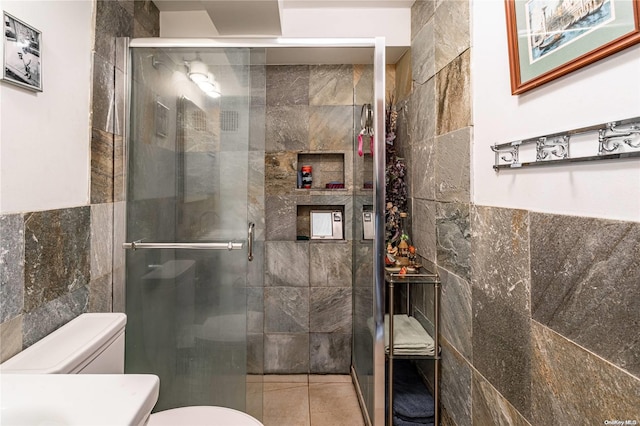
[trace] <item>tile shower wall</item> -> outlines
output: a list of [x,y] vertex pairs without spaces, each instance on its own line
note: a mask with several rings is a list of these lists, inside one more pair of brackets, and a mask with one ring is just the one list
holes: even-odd
[[[412,9],[412,64],[413,92],[399,103],[399,149],[408,157],[414,240],[418,250],[437,263],[442,282],[441,332],[443,359],[441,395],[446,424],[469,425],[499,424],[504,425],[579,424],[602,425],[607,420],[638,420],[640,401],[640,359],[638,355],[640,312],[640,224],[474,205],[470,200],[470,177],[469,154],[473,135],[470,99],[469,3],[465,2],[416,1]],[[414,301],[421,316],[430,317],[428,294],[418,293]]]
[[[346,65],[302,65],[298,66],[266,66],[266,116],[265,201],[266,221],[264,303],[264,373],[333,373],[348,374],[351,357],[352,288],[352,231],[349,221],[345,222],[345,240],[330,242],[297,241],[298,226],[305,224],[297,215],[297,205],[344,205],[346,219],[352,217],[354,116],[354,85],[365,67]],[[330,193],[326,191],[312,192],[296,189],[297,157],[298,152],[329,153],[344,153],[345,190]]]
[[249,374],[264,374],[264,298],[265,224],[265,163],[264,158],[266,97],[266,68],[263,64],[265,54],[264,50],[252,49],[250,53],[251,57],[250,77],[251,101],[250,107],[249,142],[248,210],[249,220],[255,224],[254,251],[254,260],[248,264],[247,309],[248,313],[247,322],[247,370]]
[[128,0],[110,1],[98,0],[96,4],[96,27],[93,57],[93,81],[85,84],[92,84],[93,92],[91,129],[91,140],[78,142],[91,144],[91,184],[90,205],[45,211],[0,215],[0,340],[0,363],[84,312],[107,312],[112,310],[113,273],[113,244],[114,210],[122,201],[122,137],[124,117],[124,50],[117,46],[115,37],[146,37],[159,36],[159,13],[153,2]]
[[112,236],[112,251],[109,282],[111,282],[109,296],[110,310],[124,311],[124,253],[119,248],[124,240],[125,207],[124,150],[123,140],[125,117],[126,64],[124,43],[117,38],[130,37],[159,37],[159,11],[151,0],[120,0],[116,1],[98,0],[96,6],[96,32],[93,56],[93,88],[91,158],[91,204],[108,204],[111,208],[111,225],[108,231]]

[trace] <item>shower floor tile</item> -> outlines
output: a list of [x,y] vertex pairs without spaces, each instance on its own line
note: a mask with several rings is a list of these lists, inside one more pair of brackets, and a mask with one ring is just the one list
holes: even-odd
[[308,378],[309,383],[347,383],[352,384],[352,380],[351,376],[347,375],[309,375]]
[[320,383],[309,383],[309,390],[311,426],[365,426],[360,410],[355,390],[352,383],[347,383],[341,382],[335,383],[324,382]]
[[310,415],[308,385],[305,383],[264,383],[264,391],[263,422],[265,426],[301,426],[310,425]]
[[[264,391],[264,413],[263,422],[264,426],[364,426],[364,421],[362,417],[356,393],[349,375],[310,375],[306,376],[282,376],[270,381],[265,376]],[[286,377],[291,377],[293,381],[283,382]]]
[[265,375],[263,381],[265,383],[305,383],[305,384],[309,382],[309,376],[305,374],[303,375],[279,375],[275,374],[273,375]]

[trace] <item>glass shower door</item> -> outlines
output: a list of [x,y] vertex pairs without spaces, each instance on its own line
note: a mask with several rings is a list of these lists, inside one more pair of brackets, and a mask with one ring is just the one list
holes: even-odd
[[[218,405],[246,411],[247,385],[247,276],[250,241],[248,224],[249,120],[250,107],[249,48],[162,48],[131,48],[130,120],[128,144],[127,206],[126,311],[128,318],[126,333],[126,373],[153,373],[160,377],[160,395],[155,411],[193,405]],[[206,92],[207,82],[217,86],[219,92]]]
[[[372,152],[361,157],[354,155],[356,162],[354,170],[357,174],[354,178],[360,189],[356,191],[354,214],[354,235],[362,236],[362,240],[354,238],[353,255],[355,262],[353,269],[353,328],[352,373],[356,378],[359,395],[369,421],[374,426],[385,426],[385,388],[384,317],[384,265],[383,261],[385,252],[384,242],[385,180],[385,72],[384,39],[376,38],[375,43],[372,81],[369,88],[364,84],[356,86],[356,98],[366,105],[356,114],[356,128],[366,122],[366,117],[372,113],[366,110],[370,106],[372,110],[375,143]],[[373,228],[373,237],[365,237],[363,229],[368,219]],[[361,83],[367,80],[361,79]]]

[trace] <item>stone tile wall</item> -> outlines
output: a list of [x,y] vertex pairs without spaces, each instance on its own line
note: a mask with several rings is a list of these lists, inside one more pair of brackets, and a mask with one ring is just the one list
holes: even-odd
[[[467,2],[418,1],[412,6],[412,29],[411,70],[413,89],[407,100],[398,104],[399,112],[399,149],[408,159],[408,168],[413,241],[419,253],[436,263],[442,280],[441,336],[443,343],[441,390],[443,416],[449,424],[472,425],[472,409],[471,388],[475,374],[471,364],[474,352],[472,313],[474,291],[471,284],[470,159],[471,128],[469,7]],[[429,322],[433,315],[431,291],[413,293],[416,318]],[[428,377],[433,368],[427,363],[420,363]]]
[[[250,71],[251,97],[249,135],[249,192],[248,196],[249,220],[255,224],[254,249],[254,260],[248,264],[248,290],[247,307],[248,311],[247,326],[247,340],[248,344],[247,355],[248,364],[247,368],[248,374],[264,374],[264,319],[265,245],[265,178],[266,168],[264,150],[266,128],[265,124],[266,110],[266,65],[251,65]],[[264,59],[265,50],[251,49],[251,64],[261,63]]]
[[[347,374],[351,363],[352,297],[352,228],[354,181],[354,120],[356,109],[358,122],[360,112],[355,100],[354,87],[372,85],[372,74],[367,67],[347,65],[302,65],[298,66],[268,66],[266,72],[265,226],[264,361],[265,373],[334,373]],[[326,242],[296,241],[302,229],[309,226],[308,211],[315,206],[333,206],[344,209],[345,240]],[[314,159],[314,178],[337,172],[344,175],[345,190],[333,191],[296,189],[296,176],[300,166],[298,156],[301,152],[304,160]],[[344,155],[344,165],[334,165],[336,157],[327,153]],[[359,102],[365,96],[360,92]],[[312,158],[309,153],[320,154]],[[362,167],[360,160],[355,167]]]
[[93,57],[93,80],[85,84],[92,84],[92,111],[91,140],[77,142],[91,144],[91,182],[90,205],[35,212],[25,212],[0,216],[0,354],[0,362],[4,361],[84,312],[107,312],[112,311],[113,273],[123,262],[120,256],[114,258],[113,229],[120,224],[114,217],[114,210],[123,213],[123,208],[115,208],[123,202],[122,179],[122,138],[124,118],[125,77],[122,45],[116,43],[116,37],[144,37],[159,36],[159,12],[151,0],[98,0],[96,4],[96,27]]
[[0,282],[0,307],[2,339],[2,361],[39,340],[83,312],[111,311],[111,205],[105,204],[0,216],[1,235],[0,264],[2,271]]
[[[437,263],[442,282],[441,336],[443,359],[441,385],[444,424],[479,425],[605,424],[605,420],[640,420],[640,358],[638,354],[640,313],[640,224],[475,205],[470,202],[470,146],[473,137],[470,98],[469,2],[417,0],[412,9],[412,62],[413,90],[407,101],[399,103],[399,145],[408,157],[414,241],[420,253]],[[414,300],[418,318],[429,318],[432,312],[429,292],[416,292]],[[428,375],[429,364],[420,364]]]

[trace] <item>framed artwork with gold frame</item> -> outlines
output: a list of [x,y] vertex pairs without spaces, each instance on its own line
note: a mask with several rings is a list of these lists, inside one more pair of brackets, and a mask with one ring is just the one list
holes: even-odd
[[505,0],[508,45],[510,65],[511,90],[514,95],[523,93],[622,50],[640,41],[640,0]]

